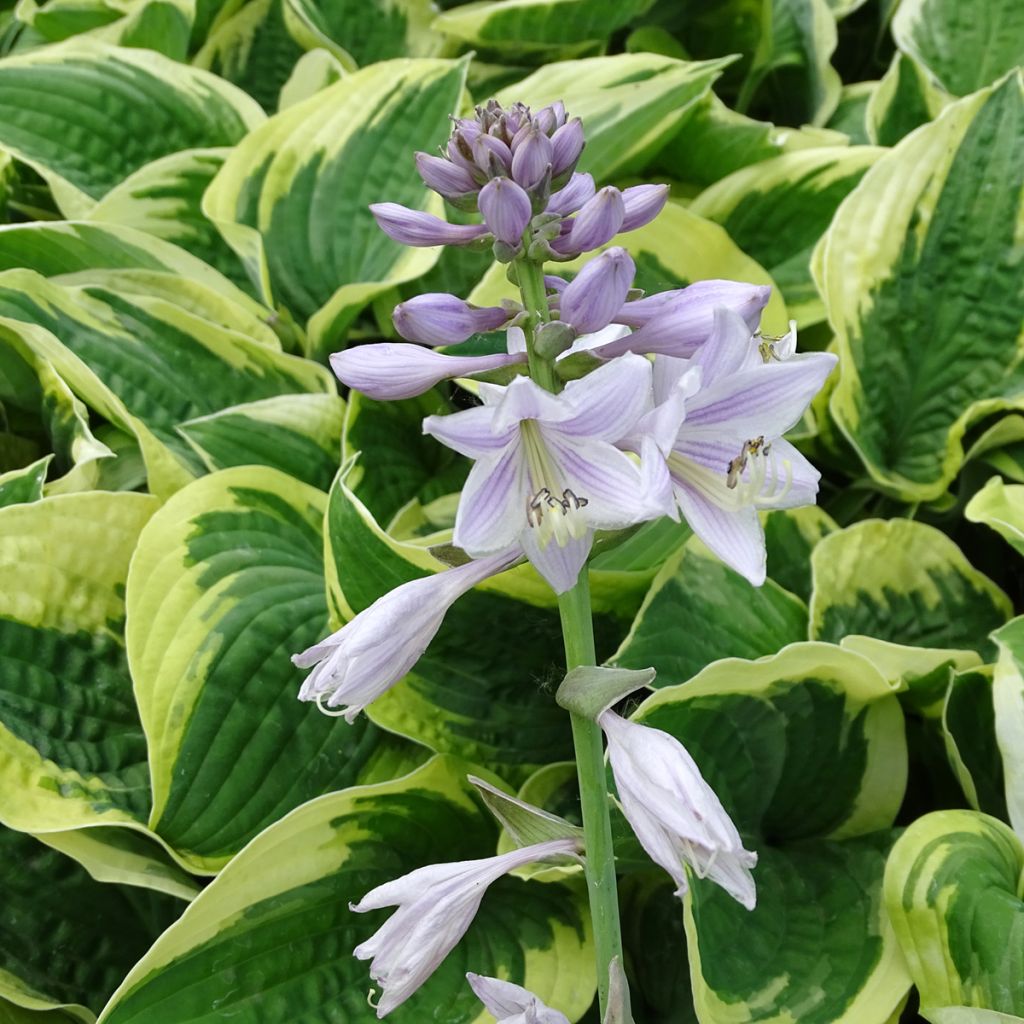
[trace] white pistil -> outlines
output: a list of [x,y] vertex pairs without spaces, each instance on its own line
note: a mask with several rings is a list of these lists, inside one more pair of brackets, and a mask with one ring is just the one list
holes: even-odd
[[738,456],[728,464],[726,478],[726,487],[734,492],[738,506],[755,505],[760,508],[777,506],[785,499],[792,487],[793,479],[793,469],[791,461],[787,459],[781,460],[785,478],[780,490],[779,461],[773,453],[771,441],[766,443],[763,435],[745,442]]
[[529,526],[536,530],[537,543],[543,549],[553,540],[562,548],[572,539],[580,539],[585,535],[588,527],[581,510],[587,506],[588,500],[585,496],[577,495],[569,488],[545,444],[539,427],[535,421],[525,420],[520,423],[522,441],[528,476],[528,491],[525,497],[526,515]]

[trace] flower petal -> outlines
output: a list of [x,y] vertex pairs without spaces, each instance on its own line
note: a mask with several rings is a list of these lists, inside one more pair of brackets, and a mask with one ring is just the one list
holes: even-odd
[[459,225],[451,224],[429,213],[410,209],[394,203],[371,204],[370,209],[382,230],[396,241],[409,246],[428,247],[449,244],[465,244],[485,235],[488,229],[485,225]]
[[391,400],[413,397],[424,393],[443,379],[469,375],[525,362],[525,354],[498,354],[483,356],[454,356],[442,354],[415,344],[381,343],[360,346],[332,354],[330,358],[332,369],[342,382],[374,399]]
[[612,247],[588,263],[561,294],[559,319],[572,325],[578,333],[590,333],[599,330],[608,325],[615,313],[621,306],[632,284],[636,269],[633,261],[626,250],[620,247]]
[[571,537],[563,547],[553,540],[543,547],[538,544],[534,529],[527,528],[520,534],[519,542],[531,564],[552,588],[556,594],[561,594],[571,589],[576,583],[592,547],[593,533],[588,530],[583,537],[576,539]]
[[531,201],[527,193],[513,180],[501,177],[492,179],[481,191],[479,197],[479,208],[487,227],[498,240],[513,246],[520,244],[526,227],[532,215]]
[[574,173],[567,185],[560,190],[552,194],[546,208],[545,212],[565,216],[576,212],[595,195],[595,186],[593,178],[589,173]]
[[713,313],[712,331],[706,343],[700,346],[693,358],[694,364],[700,366],[702,371],[702,386],[706,389],[719,380],[747,368],[763,365],[763,361],[758,353],[758,347],[745,320],[735,312],[725,307],[716,307]]
[[471,469],[460,498],[453,535],[453,543],[474,556],[489,554],[507,547],[513,543],[526,526],[526,501],[527,497],[521,446],[517,436],[500,454],[479,459]]
[[432,436],[446,446],[472,459],[477,459],[498,454],[516,438],[517,424],[500,431],[493,430],[494,408],[486,406],[477,406],[470,409],[446,415],[433,415],[425,418],[422,425],[423,433]]
[[527,377],[517,377],[504,389],[504,393],[494,408],[494,417],[492,427],[495,431],[503,431],[524,420],[533,419],[549,422],[559,422],[571,415],[572,410],[562,396],[557,396],[546,390]]
[[642,415],[653,407],[652,368],[649,361],[640,356],[628,354],[598,368],[580,379],[569,383],[560,397],[569,408],[569,414],[558,423],[558,431],[570,436],[614,443],[627,435]]

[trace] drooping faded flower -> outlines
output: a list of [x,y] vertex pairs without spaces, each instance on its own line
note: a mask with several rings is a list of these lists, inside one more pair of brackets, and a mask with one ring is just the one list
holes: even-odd
[[423,430],[444,444],[476,461],[462,491],[452,541],[475,557],[490,554],[516,543],[558,594],[572,588],[590,550],[594,530],[620,528],[661,515],[664,509],[651,506],[639,467],[615,445],[652,406],[651,364],[640,356],[628,355],[568,384],[563,392],[555,396],[524,376],[505,387],[481,386],[482,406],[445,416],[432,416],[424,419]]
[[717,556],[755,585],[763,584],[766,573],[765,535],[757,514],[759,509],[798,507],[815,503],[820,474],[783,435],[795,425],[836,364],[837,357],[829,353],[806,353],[782,358],[792,346],[784,340],[774,343],[752,337],[748,323],[733,310],[718,308],[711,336],[690,361],[661,356],[655,359],[654,384],[656,398],[671,393],[677,380],[697,366],[700,370],[700,388],[685,402],[685,415],[666,458],[673,490],[683,515],[696,534]]
[[756,904],[755,884],[750,870],[757,864],[757,854],[744,849],[740,835],[719,800],[682,744],[668,733],[629,721],[606,709],[598,720],[608,739],[607,751],[622,809],[630,825],[647,854],[673,878],[678,896],[687,892],[687,865],[699,878],[710,878],[750,911]]
[[515,548],[404,584],[386,594],[329,637],[291,658],[298,668],[316,667],[305,680],[299,694],[299,700],[322,702],[329,708],[344,708],[344,718],[351,723],[361,710],[403,677],[419,659],[437,632],[450,605],[476,584],[508,568],[522,558],[522,552]]
[[354,955],[361,960],[371,960],[370,975],[384,990],[377,1007],[377,1018],[382,1018],[410,997],[431,975],[466,932],[489,885],[511,870],[546,858],[577,854],[577,844],[575,839],[556,839],[484,859],[426,866],[371,890],[350,909],[358,913],[389,907],[398,908],[372,937],[355,948]]
[[466,977],[473,991],[499,1024],[569,1024],[568,1018],[562,1013],[546,1006],[538,997],[521,986],[495,978],[468,973]]

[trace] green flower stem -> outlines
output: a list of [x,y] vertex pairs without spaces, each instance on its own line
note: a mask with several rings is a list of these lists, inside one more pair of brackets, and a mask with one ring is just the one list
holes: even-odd
[[[601,727],[592,719],[570,713],[578,775],[586,852],[586,873],[590,908],[596,946],[597,976],[602,1020],[607,1010],[610,964],[616,956],[623,963],[615,864],[611,828]],[[587,570],[585,566],[575,586],[558,598],[568,669],[596,664]]]
[[[586,852],[586,875],[596,950],[597,979],[602,1020],[607,1010],[610,964],[616,956],[623,963],[616,876],[601,728],[593,720],[570,712],[578,775]],[[584,567],[575,586],[558,598],[568,671],[579,666],[591,666],[596,662],[588,576]],[[553,392],[559,390],[559,383],[550,362],[537,355],[533,342],[536,325],[550,320],[541,264],[521,259],[515,265],[524,305],[531,318],[526,330],[530,376],[540,385]]]

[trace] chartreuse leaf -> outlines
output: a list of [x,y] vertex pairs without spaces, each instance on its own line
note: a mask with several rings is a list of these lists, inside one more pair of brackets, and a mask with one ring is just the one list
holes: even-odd
[[993,697],[996,735],[1003,763],[1006,798],[1010,821],[1018,831],[1024,830],[1024,617],[1018,617],[992,634],[999,651],[993,679]]
[[411,60],[398,63],[381,63],[352,74],[274,117],[236,147],[204,196],[204,209],[242,259],[250,276],[300,320],[310,319],[310,350],[320,354],[336,346],[355,312],[388,286],[421,275],[435,263],[438,250],[405,248],[387,237],[376,225],[367,204],[386,201],[439,210],[416,173],[411,151],[434,149],[448,134],[449,116],[460,108],[466,62]]
[[1021,77],[1013,74],[997,85],[951,105],[933,122],[910,135],[874,165],[840,207],[815,256],[814,272],[837,337],[842,373],[829,407],[875,481],[905,500],[928,500],[941,495],[963,462],[961,439],[967,426],[979,417],[1013,404],[1024,388],[1019,352],[1024,309],[1024,283],[1019,272],[1017,226],[1024,187],[1024,107]]
[[128,564],[142,528],[159,504],[154,498],[142,494],[95,492],[57,496],[0,510],[0,821],[22,830],[43,832],[104,823],[144,824],[150,804],[146,743],[136,710],[121,633]]
[[956,1006],[946,1007],[921,1008],[920,1012],[922,1016],[933,1024],[1021,1024],[1024,1018],[1014,1015],[1001,1013],[997,1011],[969,1007]]
[[345,404],[338,395],[326,394],[287,395],[231,407],[181,424],[177,429],[192,444],[211,470],[258,464],[279,469],[321,490],[327,490],[337,471]]
[[999,419],[985,430],[970,447],[964,461],[981,460],[1004,477],[1015,483],[1024,483],[1024,416],[1017,414],[1010,414]]
[[[621,244],[628,248],[637,266],[636,285],[650,292],[683,286],[699,280],[722,278],[774,285],[772,278],[758,263],[741,251],[720,226],[694,214],[677,203],[670,202],[653,222],[637,230],[613,239],[611,244]],[[471,294],[470,301],[482,305],[492,304],[515,294],[502,265],[494,264]],[[778,289],[774,288],[763,316],[763,326],[767,332],[784,333],[787,328],[787,310]],[[592,256],[587,254],[577,260],[560,266],[560,272],[576,273]]]
[[342,443],[343,462],[358,455],[358,460],[346,478],[346,484],[379,523],[390,524],[398,512],[413,501],[425,505],[446,494],[461,490],[469,463],[422,432],[422,421],[427,415],[453,412],[452,405],[435,389],[418,397],[401,401],[387,402],[375,401],[355,391],[350,393]]
[[785,111],[787,122],[823,124],[839,102],[841,83],[839,75],[829,62],[837,42],[835,17],[825,0],[768,0],[763,7],[761,38],[737,103],[738,108],[744,113],[754,97],[769,93],[775,106]]
[[901,1001],[910,983],[891,928],[880,905],[882,874],[906,780],[907,758],[900,706],[887,682],[861,657],[826,644],[801,642],[758,662],[728,659],[712,664],[687,684],[662,689],[643,703],[632,718],[670,733],[685,745],[745,837],[745,846],[758,852],[756,910],[748,912],[710,881],[695,879],[685,902],[687,945],[698,1018],[706,1024],[746,1021],[812,1024],[885,1024]]
[[291,74],[280,90],[279,109],[284,110],[301,102],[338,81],[345,74],[342,65],[332,53],[325,49],[317,48],[306,53],[296,62]]
[[1024,864],[1024,847],[1011,829],[996,819],[973,811],[951,810],[930,813],[912,823],[893,848],[885,873],[885,903],[920,996],[923,1015],[934,1021],[957,1019],[930,1015],[931,1007],[971,1006],[1009,1014],[1024,1014],[1024,906],[1020,898],[1020,879]]
[[[435,639],[406,679],[369,705],[367,713],[378,725],[444,753],[452,753],[494,769],[510,782],[521,782],[535,767],[573,756],[568,717],[543,686],[562,673],[561,634],[555,609],[536,607],[497,591],[494,583],[487,589],[477,588],[454,603]],[[331,491],[327,517],[328,575],[333,612],[341,621],[352,617],[399,584],[446,568],[423,547],[391,539],[342,480]],[[507,657],[510,650],[518,652],[515,660]]]
[[50,454],[26,467],[0,474],[0,508],[10,505],[33,502],[41,499],[43,495],[43,484],[46,478],[47,468],[54,457]]
[[811,553],[821,539],[839,528],[834,520],[820,506],[806,506],[801,508],[776,510],[767,514],[763,520],[767,553],[767,569],[769,577],[791,592],[809,603],[812,588],[811,569]]
[[983,523],[993,529],[1024,556],[1024,486],[1018,484],[1007,486],[1000,477],[993,477],[983,489],[976,493],[968,503],[964,511],[965,518],[972,522]]
[[[25,834],[0,827],[0,999],[26,1010],[41,1011],[58,1008],[77,1021],[92,1022],[106,999],[158,934],[173,921],[183,904],[157,895],[94,881],[79,864]],[[63,1017],[40,1012],[38,1017],[12,1017],[19,1024],[27,1019],[42,1024],[54,1024]]]
[[[163,1024],[198,1024],[222,1015],[243,1024],[280,1020],[321,1019],[370,1024],[377,1017],[366,996],[372,986],[366,967],[350,954],[384,922],[391,910],[355,915],[348,908],[371,888],[424,865],[493,855],[496,829],[469,793],[465,764],[439,757],[412,774],[392,782],[331,793],[304,804],[264,831],[223,870],[130,973],[99,1018],[106,1024],[159,1021]],[[593,999],[594,982],[587,913],[579,889],[504,878],[492,886],[466,936],[419,991],[388,1018],[399,1024],[435,1019],[457,1024],[482,1024],[486,1016],[463,978],[466,970],[509,978],[577,1020]]]
[[39,222],[0,227],[0,270],[31,269],[48,278],[58,277],[69,281],[103,283],[117,291],[140,291],[149,296],[161,295],[208,319],[228,325],[276,348],[281,345],[265,320],[271,313],[211,266],[180,248],[137,229],[118,224],[93,222]]
[[969,564],[957,546],[939,530],[913,520],[867,520],[825,537],[812,552],[813,593],[810,606],[810,636],[836,643],[849,634],[860,634],[915,647],[968,649],[984,654],[989,648],[987,633],[1003,624],[1012,615],[1012,606],[1003,591]]
[[[0,998],[0,1024],[68,1024],[73,1020],[78,1020],[82,1018],[71,1017],[62,1010],[30,1010]],[[88,1020],[92,1019],[91,1014]]]
[[505,104],[518,100],[537,108],[561,98],[570,114],[582,118],[588,142],[577,167],[601,180],[639,171],[677,129],[690,107],[705,95],[731,58],[689,62],[649,53],[636,53],[550,63],[513,85],[498,92],[497,98]]
[[147,163],[109,191],[89,213],[89,221],[137,229],[180,246],[215,268],[237,284],[246,288],[251,286],[237,257],[201,210],[202,195],[224,162],[229,150],[221,148],[185,150]]
[[930,81],[923,68],[910,56],[897,52],[885,74],[873,92],[867,106],[866,115],[867,134],[873,143],[884,146],[893,146],[914,129],[935,119],[951,98]]
[[770,580],[757,589],[709,553],[701,544],[692,539],[677,555],[669,559],[654,580],[625,640],[611,660],[612,665],[636,670],[650,666],[658,671],[654,686],[662,687],[685,682],[713,661],[727,657],[753,658],[773,654],[788,644],[807,639],[807,609],[804,603]]
[[607,40],[611,34],[646,12],[654,0],[597,0],[508,0],[484,0],[443,12],[434,22],[434,27],[445,34],[470,43],[499,49],[508,48],[518,52],[525,50],[569,45],[575,47]]
[[141,536],[127,586],[127,646],[138,704],[148,743],[153,791],[151,827],[197,871],[215,872],[252,837],[291,808],[321,793],[359,783],[388,746],[377,729],[363,718],[350,727],[295,699],[303,677],[289,659],[327,633],[321,532],[325,495],[273,468],[251,466],[225,470],[197,480],[166,503]]
[[281,394],[311,392],[334,393],[334,382],[327,369],[300,358],[283,354],[236,331],[230,331],[163,299],[123,295],[100,287],[64,288],[29,271],[11,271],[0,275],[0,312],[6,330],[13,332],[37,355],[47,359],[89,405],[139,440],[150,476],[150,490],[161,494],[175,490],[202,468],[191,463],[195,455],[175,429],[179,423],[236,404]]
[[284,0],[285,20],[291,35],[306,47],[325,47],[348,71],[383,60],[400,57],[434,57],[442,48],[443,38],[432,26],[437,12],[430,0]]
[[976,7],[951,0],[902,0],[892,21],[893,36],[901,51],[920,62],[946,91],[957,96],[963,96],[991,83],[1024,62],[1024,9],[1014,0],[990,0]]
[[943,708],[942,725],[949,761],[972,807],[1005,820],[1008,816],[1003,766],[998,743],[996,728],[992,673],[990,669],[977,669],[952,673]]
[[709,93],[691,107],[678,129],[656,158],[658,168],[680,180],[698,187],[707,186],[742,168],[785,154],[813,148],[842,146],[848,143],[848,137],[843,132],[810,127],[795,129],[753,119],[732,110],[713,93]]
[[146,50],[113,47],[77,37],[66,42],[6,58],[0,68],[0,145],[38,171],[49,182],[62,209],[70,216],[82,215],[115,185],[153,159],[184,149],[233,145],[264,118],[257,104],[246,94],[217,77]]
[[784,155],[734,173],[699,195],[688,210],[723,226],[733,241],[768,271],[782,291],[789,313],[803,328],[825,319],[825,310],[811,277],[810,258],[814,247],[830,223],[838,205],[855,186],[883,151],[874,147],[858,146],[807,150]]

